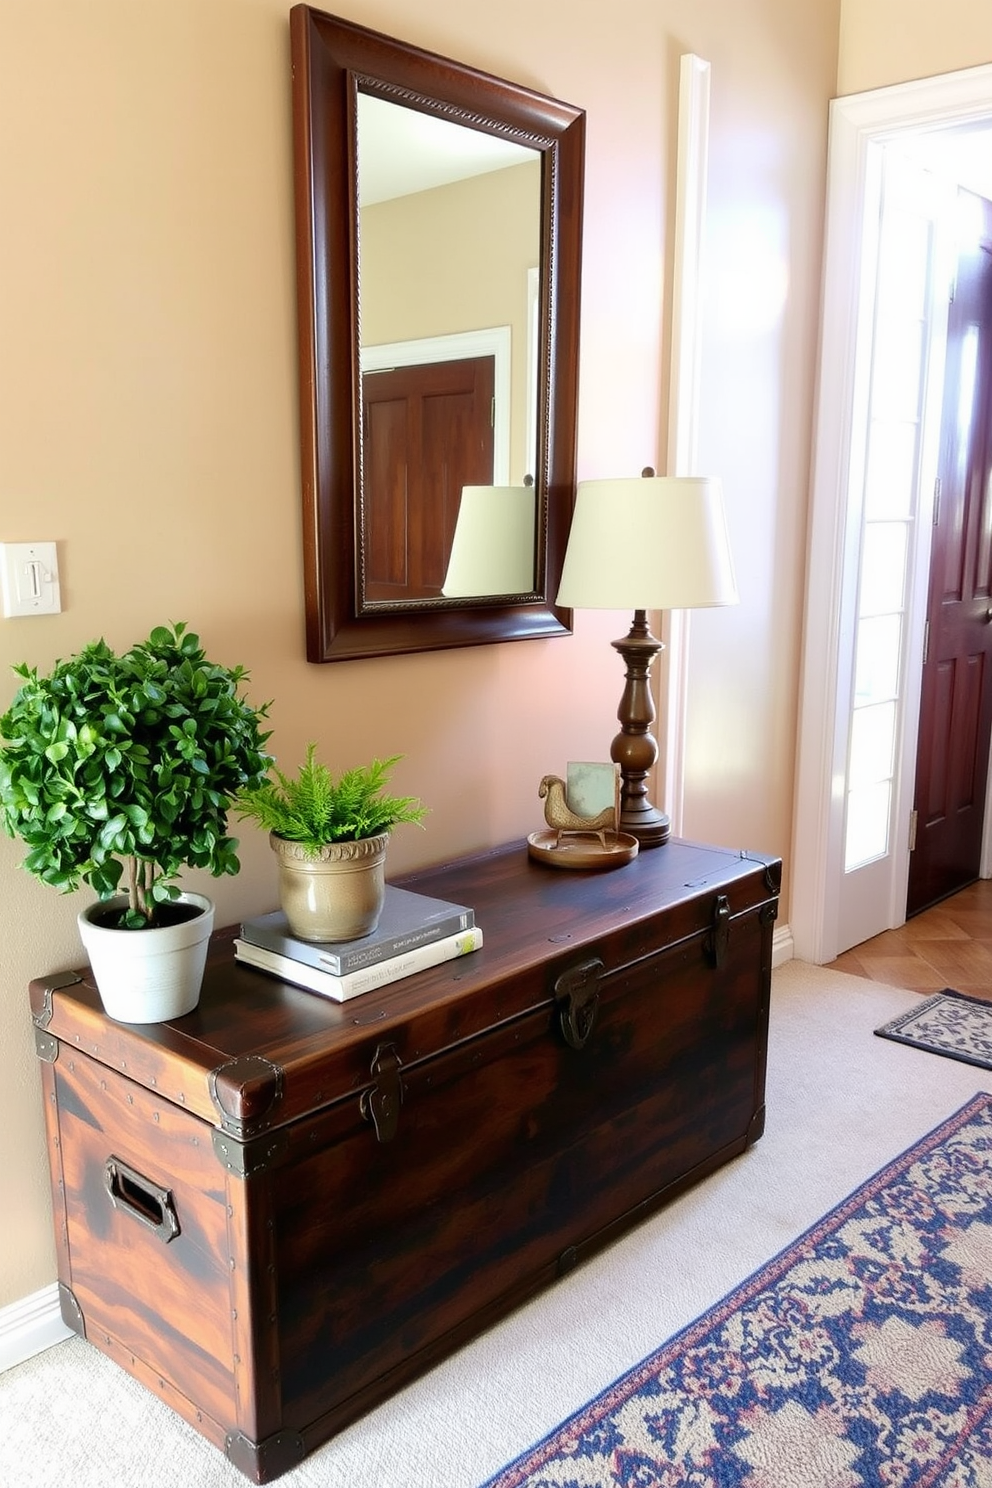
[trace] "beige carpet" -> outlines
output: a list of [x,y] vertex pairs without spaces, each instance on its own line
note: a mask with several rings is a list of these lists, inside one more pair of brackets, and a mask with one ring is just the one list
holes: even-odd
[[[879,1167],[955,1110],[976,1090],[992,1090],[991,1072],[874,1037],[872,1029],[911,1005],[915,995],[793,961],[774,974],[766,1134],[757,1146],[315,1453],[278,1481],[287,1488],[474,1488],[758,1267]],[[0,1485],[4,1488],[241,1488],[247,1481],[218,1452],[95,1350],[73,1339],[0,1376]]]

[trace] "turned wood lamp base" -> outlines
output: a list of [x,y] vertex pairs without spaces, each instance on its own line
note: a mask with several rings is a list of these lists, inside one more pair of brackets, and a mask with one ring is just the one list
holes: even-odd
[[658,757],[658,744],[650,730],[656,714],[649,686],[650,668],[663,643],[653,636],[648,626],[645,609],[634,610],[633,622],[627,636],[611,643],[626,663],[626,683],[617,714],[622,729],[612,741],[611,759],[620,766],[622,779],[620,830],[635,837],[642,848],[657,847],[668,841],[671,831],[670,818],[648,800],[647,778]]

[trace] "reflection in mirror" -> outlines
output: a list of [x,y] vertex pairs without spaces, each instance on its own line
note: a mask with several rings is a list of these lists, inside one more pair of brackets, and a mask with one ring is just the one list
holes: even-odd
[[516,486],[464,486],[442,592],[445,597],[472,597],[524,593],[533,584],[536,508],[533,485]]
[[[494,381],[493,442],[493,479],[502,483],[509,479],[510,461],[511,329],[508,325],[476,331],[361,347],[361,368],[363,376],[371,372],[394,371],[402,367],[431,365],[475,358],[486,358],[491,362]],[[535,429],[528,429],[526,446],[532,468],[536,460]],[[365,390],[374,390],[374,385],[369,381]],[[526,409],[530,413],[530,390]]]
[[[527,292],[540,257],[541,162],[535,150],[358,90],[357,108],[362,386],[362,497],[360,516],[364,564],[357,577],[360,610],[374,610],[377,603],[534,592],[535,532],[525,532],[518,560],[493,570],[513,579],[512,587],[455,588],[446,577],[464,488],[503,485],[533,473],[536,451],[526,443],[537,422],[528,405],[531,315]],[[508,354],[496,378],[495,342]],[[489,337],[495,353],[473,354]]]
[[[292,13],[307,642],[308,659],[322,661],[566,633],[571,615],[555,603],[574,491],[584,115],[581,110],[299,4]],[[516,491],[515,527],[530,514],[517,551],[475,588],[455,570],[454,547],[465,488]]]

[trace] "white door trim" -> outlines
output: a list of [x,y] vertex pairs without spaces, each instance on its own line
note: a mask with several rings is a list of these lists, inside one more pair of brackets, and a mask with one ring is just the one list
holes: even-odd
[[[673,319],[669,387],[669,429],[666,473],[672,475],[696,474],[701,348],[701,315],[707,191],[710,84],[710,64],[692,53],[681,57],[679,103],[675,230],[673,252]],[[663,616],[658,634],[665,644],[664,665],[659,668],[658,685],[665,702],[662,722],[663,810],[670,816],[672,835],[683,835],[684,755],[689,647],[689,612],[672,610]]]

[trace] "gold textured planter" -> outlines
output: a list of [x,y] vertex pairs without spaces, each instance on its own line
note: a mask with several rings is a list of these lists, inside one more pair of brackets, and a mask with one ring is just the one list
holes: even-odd
[[377,927],[385,894],[384,864],[389,835],[387,831],[374,837],[325,845],[314,857],[300,844],[271,833],[269,839],[279,865],[279,901],[293,934],[307,941],[324,942],[352,940],[368,935]]

